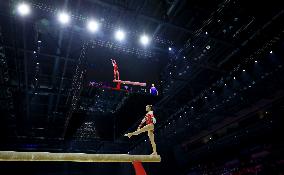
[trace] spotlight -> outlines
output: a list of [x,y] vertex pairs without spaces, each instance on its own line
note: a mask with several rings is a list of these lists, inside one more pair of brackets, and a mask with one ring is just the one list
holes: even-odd
[[116,40],[121,41],[123,41],[125,38],[125,34],[122,30],[118,30],[117,32],[116,30],[115,36]]
[[95,33],[97,31],[99,27],[99,23],[98,22],[94,20],[89,20],[91,21],[88,21],[87,27],[90,32]]
[[255,62],[256,63],[257,63],[256,59]]
[[26,15],[30,14],[30,6],[29,5],[25,3],[22,3],[18,5],[17,9],[18,13],[22,16],[26,16]]
[[149,44],[150,40],[148,36],[146,35],[142,35],[140,38],[140,40],[141,44],[145,46]]
[[206,48],[208,51],[210,49],[210,45],[207,45]]
[[38,65],[39,65],[39,62],[35,63]]
[[244,72],[247,70],[243,69],[243,73]]
[[236,78],[237,77],[233,77],[234,81]]
[[214,91],[213,89],[212,93],[216,92]]
[[228,85],[226,84],[225,82],[224,86]]
[[63,24],[68,24],[70,21],[70,17],[66,12],[62,12],[58,14],[58,18],[59,22],[61,22]]
[[187,57],[184,56],[183,58],[185,59]]
[[206,36],[208,33],[209,32],[205,32]]
[[191,106],[191,110],[192,109],[195,107]]
[[270,51],[271,55],[273,52],[274,51]]
[[203,97],[206,99],[207,99],[207,96]]
[[173,49],[170,47],[167,49],[170,51]]

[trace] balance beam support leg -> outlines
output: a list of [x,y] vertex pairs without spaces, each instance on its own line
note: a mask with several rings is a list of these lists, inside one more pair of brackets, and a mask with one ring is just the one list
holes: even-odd
[[141,162],[139,161],[135,161],[131,163],[133,164],[135,171],[136,175],[147,175],[147,174]]

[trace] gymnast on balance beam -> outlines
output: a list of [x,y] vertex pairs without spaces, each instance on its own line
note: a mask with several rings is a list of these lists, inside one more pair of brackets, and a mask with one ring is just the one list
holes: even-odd
[[[141,122],[136,131],[125,134],[125,136],[129,137],[129,138],[134,135],[138,135],[144,132],[148,132],[148,135],[152,146],[153,152],[151,155],[157,155],[156,144],[154,140],[154,125],[156,122],[156,120],[153,113],[152,105],[147,105],[146,108],[147,113]],[[147,124],[143,127],[142,127],[145,122]]]
[[115,60],[111,59],[114,70],[113,69],[114,75],[114,80],[120,80],[118,68],[118,66]]

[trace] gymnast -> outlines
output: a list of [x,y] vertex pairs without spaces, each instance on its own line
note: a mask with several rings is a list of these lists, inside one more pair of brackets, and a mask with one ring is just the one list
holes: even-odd
[[[141,122],[136,131],[125,134],[125,136],[129,137],[129,138],[134,135],[138,135],[144,132],[148,132],[148,135],[152,146],[153,152],[151,155],[157,155],[156,146],[156,144],[154,140],[154,125],[156,122],[156,120],[153,113],[152,105],[147,105],[146,108],[147,113]],[[143,127],[142,127],[145,122],[147,124]]]

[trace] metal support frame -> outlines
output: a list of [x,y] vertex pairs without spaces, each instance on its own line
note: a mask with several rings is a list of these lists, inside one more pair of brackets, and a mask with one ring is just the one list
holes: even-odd
[[[25,82],[26,98],[26,113],[27,117],[26,115],[27,120],[29,120],[30,112],[29,101],[28,86],[29,88],[28,83],[28,67],[27,63],[28,65],[27,61],[28,57],[26,53],[24,53],[24,68]],[[26,48],[26,36],[25,23],[23,23],[23,46],[25,50]]]
[[89,46],[90,42],[86,41],[85,41],[81,50],[77,65],[73,78],[72,86],[68,95],[66,104],[68,104],[69,98],[71,98],[70,103],[70,109],[67,113],[67,117],[64,126],[64,130],[62,134],[62,138],[64,138],[66,135],[70,120],[76,108],[77,103],[79,100],[83,85],[83,80],[85,76],[86,70],[86,60],[85,58],[87,50]]

